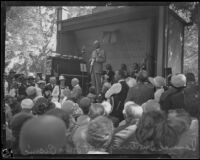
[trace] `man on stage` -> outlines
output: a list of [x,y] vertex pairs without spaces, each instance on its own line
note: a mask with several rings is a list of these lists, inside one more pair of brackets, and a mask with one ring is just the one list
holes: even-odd
[[100,48],[100,42],[96,40],[95,42],[94,40],[94,45],[95,49],[92,53],[90,60],[89,59],[90,65],[90,71],[92,83],[93,87],[94,85],[96,89],[96,93],[98,96],[101,90],[101,74],[103,70],[103,64],[106,60],[106,58],[104,50]]

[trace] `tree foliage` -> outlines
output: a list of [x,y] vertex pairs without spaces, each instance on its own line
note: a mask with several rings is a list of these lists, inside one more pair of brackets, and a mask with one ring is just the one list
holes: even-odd
[[52,51],[55,44],[55,39],[54,39],[56,32],[56,12],[55,7],[11,7],[9,11],[7,12],[6,17],[6,35],[5,54],[5,58],[14,61],[14,69],[20,72],[24,70],[26,74],[28,71],[35,72],[44,72],[43,68],[45,63],[44,62],[46,55]]
[[193,25],[186,27],[185,28],[184,50],[184,71],[187,72],[193,72],[197,78],[198,76],[198,62],[198,55],[199,51],[198,40],[198,35],[200,28],[200,24],[199,26],[200,20],[200,6],[199,2],[173,2],[172,4],[171,2],[170,8],[173,10],[181,17],[186,21],[188,22],[192,22]]

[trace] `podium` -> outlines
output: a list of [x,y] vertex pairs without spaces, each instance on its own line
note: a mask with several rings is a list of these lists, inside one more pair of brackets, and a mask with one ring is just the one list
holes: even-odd
[[80,85],[82,89],[83,93],[83,95],[86,95],[88,93],[89,83],[89,75],[87,71],[86,62],[80,57],[72,56],[70,55],[66,56],[66,55],[64,56],[48,57],[47,60],[47,64],[46,73],[47,81],[49,81],[49,77],[54,76],[55,76],[57,80],[57,84],[59,84],[59,76],[62,75],[65,77],[66,81],[66,85],[69,86],[70,89],[72,89],[71,82],[72,79],[75,78],[79,79]]

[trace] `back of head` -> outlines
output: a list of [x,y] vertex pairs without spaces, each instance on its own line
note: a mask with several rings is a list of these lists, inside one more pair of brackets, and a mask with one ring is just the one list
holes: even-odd
[[113,124],[111,120],[106,117],[102,116],[100,116],[89,122],[88,128],[86,133],[87,141],[90,145],[96,149],[105,149],[109,144],[111,140],[113,132]]
[[68,113],[58,108],[53,108],[55,109],[52,109],[46,112],[45,115],[49,115],[57,117],[64,121],[67,129],[69,128],[70,124],[70,115],[68,115]]
[[152,111],[160,111],[161,110],[160,105],[156,100],[148,100],[148,101],[142,104],[142,106],[144,113],[146,113]]
[[21,153],[22,154],[59,154],[65,145],[65,134],[66,130],[65,123],[60,119],[54,116],[41,116],[33,118],[25,123],[22,128],[20,134],[20,140],[19,145]]
[[148,72],[144,70],[140,71],[138,74],[137,81],[140,82],[147,82],[148,80]]
[[184,74],[178,74],[173,76],[172,75],[171,82],[172,86],[176,88],[182,88],[186,86],[186,78]]
[[74,86],[78,84],[79,84],[79,80],[77,78],[73,78],[71,81],[72,85]]
[[142,116],[143,112],[143,111],[142,107],[136,104],[128,104],[130,105],[126,105],[123,111],[123,112],[127,118],[131,118],[138,119]]
[[105,112],[104,108],[101,104],[95,103],[91,105],[89,111],[88,116],[92,119],[93,119],[97,117],[105,114]]
[[66,101],[62,104],[61,109],[68,113],[70,115],[72,115],[74,110],[75,103],[73,102],[74,101],[68,100]]
[[53,109],[50,107],[56,107],[52,105],[50,105],[50,103],[46,98],[42,97],[38,97],[35,101],[34,108],[33,106],[32,113],[34,114],[41,115],[48,111],[48,110]]
[[36,88],[32,86],[31,86],[26,89],[26,93],[28,97],[31,97],[34,96],[32,97],[36,96],[37,92]]
[[136,131],[136,137],[140,144],[147,145],[149,145],[156,148],[159,148],[163,146],[166,147],[171,147],[177,144],[177,139],[178,139],[177,135],[174,130],[170,127],[168,126],[165,114],[163,112],[159,111],[151,111],[143,114],[143,115],[139,121]]
[[30,99],[24,99],[23,101],[22,99],[21,105],[22,109],[32,109],[32,108],[34,105],[33,101]]
[[83,113],[87,115],[89,113],[89,109],[91,104],[91,100],[87,97],[85,97],[81,99],[79,105],[80,103],[80,108],[82,109]]

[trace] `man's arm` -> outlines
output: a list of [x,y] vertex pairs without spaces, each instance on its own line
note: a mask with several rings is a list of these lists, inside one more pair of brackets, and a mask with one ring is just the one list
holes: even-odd
[[122,87],[120,83],[116,83],[112,85],[110,89],[106,92],[105,97],[106,98],[110,98],[113,94],[117,94],[121,91]]

